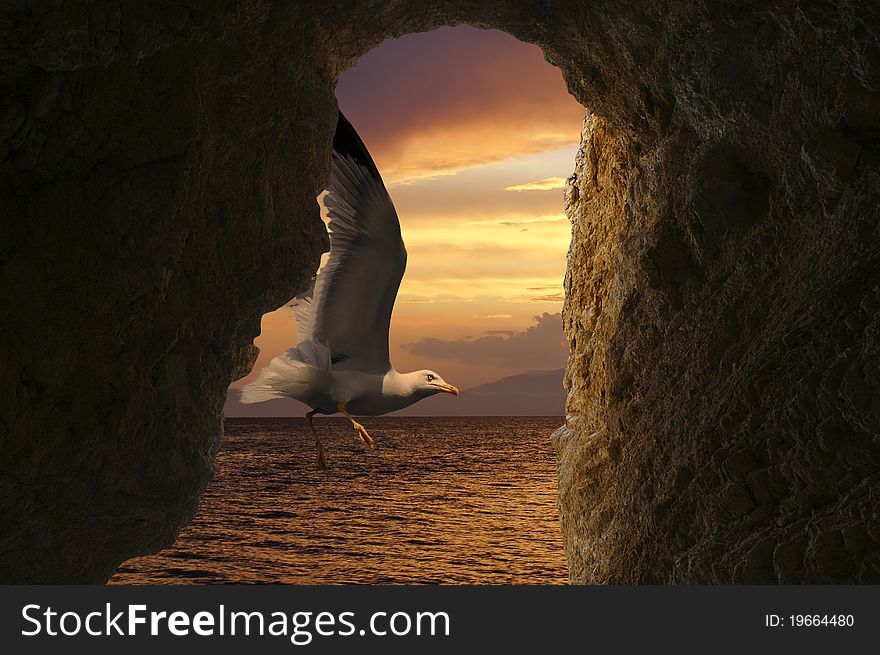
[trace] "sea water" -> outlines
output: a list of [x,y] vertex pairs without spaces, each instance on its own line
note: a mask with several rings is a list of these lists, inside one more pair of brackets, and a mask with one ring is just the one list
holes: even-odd
[[386,584],[438,583],[453,584],[565,584],[567,575],[556,505],[556,473],[550,433],[563,422],[561,417],[366,418],[362,420],[378,444],[371,451],[362,447],[346,418],[315,419],[324,442],[329,469],[317,470],[313,439],[304,418],[225,419],[226,434],[218,455],[218,474],[201,499],[196,519],[182,530],[175,545],[157,554],[129,560],[121,566],[110,582],[137,584],[187,583]]

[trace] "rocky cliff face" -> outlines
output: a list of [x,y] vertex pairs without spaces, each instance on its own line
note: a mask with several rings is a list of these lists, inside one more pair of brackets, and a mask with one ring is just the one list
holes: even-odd
[[8,2],[0,17],[0,230],[0,449],[0,579],[7,581],[96,581],[105,579],[122,559],[167,545],[191,514],[210,476],[221,431],[220,409],[227,384],[251,366],[260,316],[300,291],[325,245],[315,197],[326,180],[337,74],[385,38],[460,22],[500,29],[541,46],[590,113],[566,203],[573,225],[564,320],[572,351],[567,373],[569,420],[557,435],[563,528],[574,582],[880,582],[878,495],[880,384],[878,361],[880,146],[880,18],[873,2],[788,3],[686,2],[455,1],[329,2],[313,7],[274,0],[195,2],[161,7],[138,3]]

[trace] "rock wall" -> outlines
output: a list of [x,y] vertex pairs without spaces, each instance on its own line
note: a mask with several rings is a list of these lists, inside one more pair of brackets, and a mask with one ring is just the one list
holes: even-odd
[[132,2],[17,2],[5,3],[0,18],[0,415],[0,581],[104,581],[121,560],[170,544],[210,479],[222,428],[220,410],[226,386],[250,367],[261,315],[299,292],[326,245],[314,198],[326,180],[338,74],[385,38],[462,22],[499,29],[541,46],[590,113],[566,203],[573,225],[564,320],[572,348],[566,380],[569,418],[557,436],[562,524],[573,582],[832,582],[880,580],[877,513],[880,403],[878,370],[880,105],[880,15],[872,2],[574,2],[565,0],[293,3],[276,0],[199,0],[172,5]]
[[878,350],[880,159],[880,19],[867,5],[834,4],[756,12],[730,8],[666,17],[666,76],[646,83],[653,133],[637,122],[627,130],[613,114],[587,116],[576,171],[566,191],[566,207],[574,227],[566,285],[565,328],[573,347],[567,373],[569,419],[555,437],[560,469],[560,506],[572,581],[600,583],[851,583],[880,581],[880,382]]
[[305,32],[301,17],[278,22],[247,4],[212,13],[153,3],[27,3],[4,13],[2,43],[13,51],[3,56],[1,103],[3,237],[0,241],[0,450],[0,579],[7,581],[104,581],[124,559],[167,546],[194,513],[199,495],[211,479],[222,428],[221,409],[228,384],[250,368],[262,313],[287,301],[316,267],[324,244],[316,197],[327,169],[327,148],[335,123],[332,75],[312,63],[315,33]]

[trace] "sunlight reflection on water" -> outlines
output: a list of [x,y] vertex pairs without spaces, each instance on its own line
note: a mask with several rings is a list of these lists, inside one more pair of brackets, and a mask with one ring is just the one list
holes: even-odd
[[379,445],[367,453],[355,441],[354,433],[345,419],[332,418],[315,421],[328,451],[329,470],[317,471],[312,439],[304,419],[226,419],[226,435],[218,457],[219,473],[202,498],[196,520],[182,531],[176,545],[157,554],[126,561],[110,581],[116,583],[278,583],[321,584],[344,583],[559,584],[568,581],[556,508],[555,460],[549,435],[563,420],[556,417],[491,417],[433,418],[369,418],[364,421]]

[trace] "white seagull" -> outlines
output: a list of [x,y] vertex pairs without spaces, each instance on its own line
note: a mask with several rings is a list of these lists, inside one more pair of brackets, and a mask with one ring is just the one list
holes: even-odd
[[329,214],[330,258],[314,279],[311,289],[293,301],[299,344],[273,359],[256,380],[242,389],[241,402],[254,403],[285,397],[295,398],[313,409],[305,414],[315,437],[320,469],[326,466],[323,447],[312,420],[315,414],[344,413],[366,446],[375,444],[365,428],[351,414],[373,416],[399,410],[441,391],[457,395],[459,390],[430,369],[400,374],[390,363],[388,338],[392,310],[408,258],[400,231],[398,217],[377,168],[358,134],[340,111],[333,143],[331,176],[324,202]]

